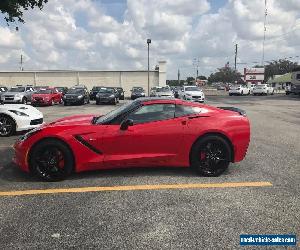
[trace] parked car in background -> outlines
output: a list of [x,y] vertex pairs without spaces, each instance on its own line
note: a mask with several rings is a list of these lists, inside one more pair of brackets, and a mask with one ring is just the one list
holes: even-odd
[[55,87],[58,91],[59,92],[64,96],[68,90],[68,88],[66,87]]
[[175,98],[179,98],[179,96],[180,86],[172,86],[171,89],[173,93]]
[[118,87],[116,88],[119,93],[119,100],[124,100],[125,98],[125,93],[123,92],[125,92],[122,87]]
[[96,96],[96,104],[98,105],[102,103],[112,104],[116,105],[119,101],[118,97],[119,95],[118,91],[114,88],[110,87],[108,88],[102,87],[99,91]]
[[145,90],[141,87],[133,87],[131,90],[131,100],[134,100],[141,97],[145,97]]
[[13,135],[17,132],[24,131],[36,128],[43,124],[43,114],[35,108],[31,106],[27,105],[19,104],[0,104],[0,137],[5,137]]
[[8,88],[4,86],[0,86],[0,103],[2,103],[1,96],[3,93],[7,92]]
[[78,86],[68,89],[67,93],[63,96],[63,101],[65,106],[75,104],[75,105],[77,104],[82,105],[90,103],[89,94],[87,90],[88,89],[77,87]]
[[272,87],[268,84],[259,84],[255,86],[253,90],[253,95],[267,95],[271,94],[272,96],[274,93],[274,88]]
[[9,89],[9,90],[1,95],[1,101],[4,103],[21,103],[26,104],[31,101],[31,97],[35,90],[32,86],[16,86]]
[[155,93],[155,97],[170,97],[170,98],[174,97],[174,93],[173,92],[170,88],[171,87],[166,86],[164,87],[156,87]]
[[179,94],[180,98],[186,100],[198,102],[204,102],[205,100],[205,96],[202,90],[197,86],[183,86],[180,91]]
[[250,88],[248,88],[248,86],[240,84],[241,85],[232,85],[229,90],[229,96],[236,95],[249,95],[250,93]]
[[99,92],[102,87],[103,86],[94,86],[90,92],[89,94],[90,98],[90,100],[96,100],[96,96],[98,92]]
[[55,104],[62,103],[62,93],[58,92],[59,91],[55,88],[44,88],[46,89],[41,88],[33,94],[31,99],[31,103],[33,106],[42,105],[47,105],[51,106]]
[[250,92],[250,94],[253,94],[253,91],[256,85],[257,84],[252,84],[249,86]]

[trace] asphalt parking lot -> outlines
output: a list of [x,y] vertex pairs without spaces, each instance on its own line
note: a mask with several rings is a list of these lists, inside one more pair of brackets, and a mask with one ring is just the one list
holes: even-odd
[[[181,184],[269,182],[273,185],[253,187],[229,187],[185,188],[167,189],[153,189],[118,191],[111,191],[41,194],[18,196],[0,196],[0,245],[2,249],[59,249],[64,248],[135,249],[239,249],[239,234],[297,234],[299,239],[300,224],[300,98],[295,96],[274,95],[274,96],[213,96],[207,98],[207,103],[216,106],[235,106],[246,110],[251,123],[251,142],[246,159],[240,163],[231,165],[225,174],[216,178],[198,177],[186,168],[106,170],[74,175],[67,180],[56,183],[42,182],[21,172],[11,162],[13,151],[12,146],[16,137],[0,138],[0,191],[92,187],[111,187],[145,185]],[[39,108],[44,114],[47,122],[72,114],[97,114],[106,113],[115,106],[97,106],[92,103],[85,106],[56,106]]]

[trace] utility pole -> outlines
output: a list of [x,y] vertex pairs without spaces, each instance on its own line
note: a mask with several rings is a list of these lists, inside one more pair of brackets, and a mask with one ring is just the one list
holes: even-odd
[[264,30],[263,41],[262,56],[262,66],[264,66],[264,58],[265,42],[266,28],[267,12],[267,0],[265,0],[265,6],[264,21]]
[[23,56],[21,53],[20,64],[20,71],[21,71],[25,70],[23,68]]
[[239,44],[235,44],[235,70],[236,72],[237,59],[238,45]]
[[178,86],[180,86],[180,70],[178,68]]
[[149,46],[151,42],[151,39],[147,39],[148,51],[148,96],[150,96],[150,81],[149,72],[150,68],[149,63]]
[[194,58],[193,63],[194,67],[196,67],[196,77],[195,82],[196,82],[199,75],[198,66],[199,68],[199,58],[197,59],[198,58]]

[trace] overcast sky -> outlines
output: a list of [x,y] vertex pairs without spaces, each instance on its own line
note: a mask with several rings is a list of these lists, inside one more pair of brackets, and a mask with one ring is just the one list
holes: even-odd
[[[109,69],[116,70],[147,69],[147,48],[146,39],[151,38],[152,42],[150,50],[151,68],[154,68],[158,60],[166,60],[168,64],[168,79],[176,79],[179,67],[182,79],[188,75],[195,75],[193,60],[199,61],[199,74],[208,75],[217,68],[224,66],[227,61],[234,67],[234,45],[238,43],[238,68],[241,72],[244,66],[250,67],[262,61],[262,47],[264,15],[264,0],[153,0],[50,0],[41,13],[38,9],[24,13],[25,24],[19,24],[19,32],[15,31],[15,24],[7,26],[0,13],[0,70],[15,70],[19,68],[20,54],[24,54],[24,69]],[[265,48],[265,61],[272,60],[286,57],[299,62],[300,57],[300,0],[267,0],[267,26]]]

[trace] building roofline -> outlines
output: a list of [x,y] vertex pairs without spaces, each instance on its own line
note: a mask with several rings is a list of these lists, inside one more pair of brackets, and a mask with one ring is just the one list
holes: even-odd
[[[91,72],[148,72],[147,70],[34,70],[14,71],[10,70],[6,71],[4,70],[0,70],[0,73],[74,73]],[[150,70],[149,72],[160,72],[157,70]]]

